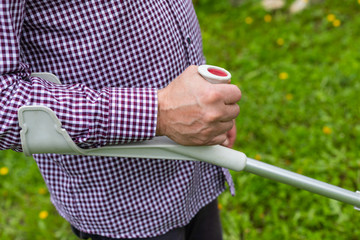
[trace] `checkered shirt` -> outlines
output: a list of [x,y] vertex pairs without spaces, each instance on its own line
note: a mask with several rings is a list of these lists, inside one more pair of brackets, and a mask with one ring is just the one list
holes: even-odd
[[[78,146],[88,148],[147,140],[155,136],[157,117],[157,89],[163,88],[191,64],[204,64],[200,31],[194,9],[190,0],[148,0],[144,1],[128,0],[4,0],[0,2],[0,78],[1,82],[0,135],[0,148],[21,151],[17,111],[23,105],[45,105],[53,110]],[[228,171],[206,163],[175,160],[162,160],[44,154],[34,156],[51,195],[51,199],[60,214],[75,227],[84,232],[115,238],[151,237],[165,233],[171,229],[186,225],[198,210],[218,196],[224,189],[224,181],[232,182]],[[59,77],[63,85],[54,84],[37,77],[30,77],[32,72],[51,72]]]

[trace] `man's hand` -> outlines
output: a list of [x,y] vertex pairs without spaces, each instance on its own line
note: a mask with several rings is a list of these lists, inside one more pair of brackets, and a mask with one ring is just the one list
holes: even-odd
[[172,82],[165,88],[158,91],[158,112],[157,135],[163,135],[167,136],[176,142],[183,145],[209,145],[222,144],[228,139],[227,132],[233,128],[234,120],[240,112],[239,106],[237,104],[241,97],[241,92],[237,86],[230,84],[210,84],[197,73],[197,66],[190,66]]

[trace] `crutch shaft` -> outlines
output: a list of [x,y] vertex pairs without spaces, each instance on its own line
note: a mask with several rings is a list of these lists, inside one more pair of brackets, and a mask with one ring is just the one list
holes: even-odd
[[302,189],[336,200],[353,205],[357,208],[360,208],[360,194],[339,187],[298,174],[275,166],[268,164],[249,158],[247,158],[246,167],[245,165],[244,171],[270,179],[293,186]]

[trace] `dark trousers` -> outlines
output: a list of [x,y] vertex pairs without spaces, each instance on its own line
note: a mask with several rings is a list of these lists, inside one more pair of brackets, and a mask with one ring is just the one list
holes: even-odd
[[[155,237],[149,238],[142,238],[130,239],[133,240],[222,240],[222,229],[219,215],[218,206],[217,200],[214,201],[207,205],[198,212],[196,216],[192,219],[190,223],[184,227],[174,229],[167,233],[163,235]],[[82,232],[71,226],[73,231],[78,237],[82,239],[103,240],[128,240],[126,239],[118,239],[103,237],[102,236],[89,234]]]

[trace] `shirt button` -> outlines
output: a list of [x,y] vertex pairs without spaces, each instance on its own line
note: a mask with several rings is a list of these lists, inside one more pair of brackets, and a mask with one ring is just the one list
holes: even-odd
[[190,37],[186,37],[186,40],[189,45],[191,44],[191,38]]

